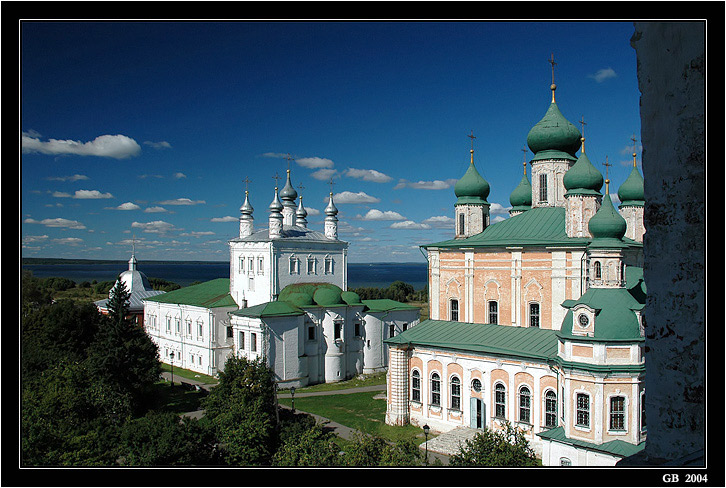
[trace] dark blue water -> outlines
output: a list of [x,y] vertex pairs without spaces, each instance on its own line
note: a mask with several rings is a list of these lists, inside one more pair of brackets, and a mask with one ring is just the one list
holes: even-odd
[[[418,291],[427,284],[427,263],[373,263],[371,264],[348,264],[348,288],[369,287],[386,287],[398,280],[411,284]],[[229,277],[229,263],[225,262],[192,263],[188,262],[168,263],[149,263],[139,262],[137,268],[149,277],[162,279],[186,286],[196,281],[205,282],[213,279]],[[128,263],[104,263],[100,264],[69,264],[25,265],[21,267],[31,270],[34,276],[39,278],[52,277],[63,277],[78,283],[85,281],[92,282],[113,281],[122,272],[128,269]]]

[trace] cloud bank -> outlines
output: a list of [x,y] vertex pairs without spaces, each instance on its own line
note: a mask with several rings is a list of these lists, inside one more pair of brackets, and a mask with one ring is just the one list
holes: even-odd
[[102,135],[89,142],[84,143],[80,141],[51,139],[47,141],[41,141],[38,134],[32,131],[22,133],[21,145],[23,153],[38,153],[52,155],[70,155],[89,156],[108,157],[116,159],[125,159],[137,155],[141,152],[141,148],[135,140],[127,136],[121,135]]

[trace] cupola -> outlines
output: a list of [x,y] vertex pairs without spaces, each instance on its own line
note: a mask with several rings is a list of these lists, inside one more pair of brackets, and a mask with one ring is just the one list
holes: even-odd
[[[611,244],[615,244],[619,247],[623,244],[622,239],[625,234],[627,226],[626,222],[614,207],[609,194],[606,189],[606,193],[603,199],[600,208],[594,216],[589,221],[588,228],[594,240],[589,245],[593,247]],[[606,188],[610,181],[606,180]]]
[[458,180],[454,187],[454,192],[457,197],[457,204],[462,203],[486,203],[488,197],[490,192],[490,184],[480,175],[475,166],[473,160],[473,148],[471,151],[471,160],[470,164],[462,178]]
[[580,155],[575,163],[567,172],[563,178],[563,183],[568,194],[573,193],[595,193],[599,194],[603,184],[603,176],[591,163],[585,152],[585,138],[581,137],[582,149]]
[[633,167],[628,177],[618,190],[617,194],[621,202],[620,206],[644,206],[644,180],[637,168],[636,153],[633,153]]
[[552,96],[552,101],[544,117],[528,132],[527,143],[531,151],[535,154],[532,161],[551,159],[564,159],[574,161],[576,160],[575,154],[580,147],[581,135],[579,130],[563,116],[555,101],[555,92],[556,86],[553,82],[551,86]]
[[512,207],[509,214],[514,215],[531,209],[532,201],[532,188],[526,174],[526,162],[523,163],[524,171],[522,178],[517,186],[510,195],[510,203]]

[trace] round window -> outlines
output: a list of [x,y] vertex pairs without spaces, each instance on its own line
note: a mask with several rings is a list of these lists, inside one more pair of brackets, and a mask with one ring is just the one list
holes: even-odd
[[472,382],[472,389],[477,392],[480,392],[482,388],[482,385],[479,379],[474,379]]
[[584,314],[580,314],[578,318],[579,324],[583,328],[588,326],[589,322],[589,320],[588,316]]

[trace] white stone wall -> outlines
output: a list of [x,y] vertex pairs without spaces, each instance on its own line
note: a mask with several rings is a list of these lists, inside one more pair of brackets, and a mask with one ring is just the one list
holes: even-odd
[[566,232],[568,237],[592,237],[589,230],[588,225],[590,218],[595,215],[599,209],[601,204],[601,196],[580,195],[574,194],[566,197]]
[[[532,207],[550,207],[554,206],[561,207],[565,207],[565,199],[564,195],[566,191],[564,186],[563,179],[565,174],[574,163],[566,160],[543,160],[531,162],[532,177]],[[547,174],[547,197],[546,201],[540,201],[540,174]]]
[[646,320],[646,368],[648,372],[646,401],[648,434],[645,452],[647,458],[674,460],[705,448],[705,221],[705,22],[670,23],[646,22],[636,24],[631,43],[637,54],[638,77],[640,93],[641,135],[646,206],[643,219],[647,231],[644,236],[645,260],[644,274],[648,289],[648,299],[643,314]]
[[645,232],[644,221],[644,207],[632,206],[620,206],[620,213],[627,223],[627,229],[624,237],[626,237],[642,243]]

